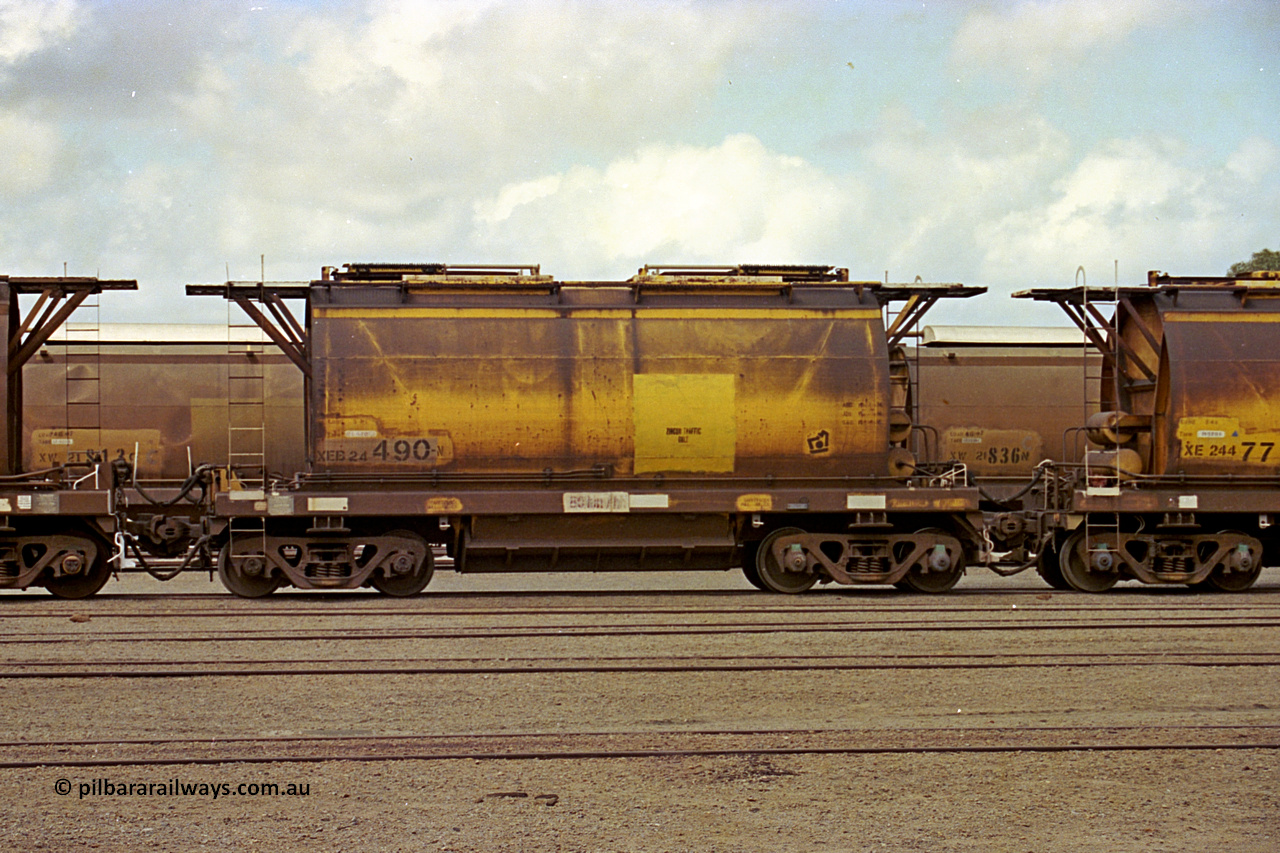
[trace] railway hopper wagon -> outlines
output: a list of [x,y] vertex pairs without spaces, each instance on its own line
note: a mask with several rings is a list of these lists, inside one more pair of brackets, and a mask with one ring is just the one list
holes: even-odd
[[[350,264],[312,282],[190,285],[188,293],[223,296],[240,304],[302,370],[307,388],[309,469],[287,483],[266,478],[217,495],[214,515],[220,527],[219,573],[229,589],[242,596],[263,596],[284,583],[303,588],[350,588],[368,584],[393,595],[416,594],[432,577],[432,545],[443,545],[463,572],[725,569],[740,565],[754,585],[778,592],[801,592],[818,582],[893,583],[931,592],[953,586],[978,542],[979,498],[959,466],[937,466],[910,453],[909,369],[897,345],[936,299],[982,292],[962,285],[895,285],[849,282],[845,271],[828,267],[646,268],[627,282],[558,282],[532,268]],[[305,315],[295,319],[287,300],[303,300]],[[901,305],[886,324],[886,304]]]
[[924,326],[917,349],[909,353],[917,386],[917,419],[931,428],[921,439],[937,443],[931,455],[964,463],[972,477],[984,483],[996,496],[1009,489],[1020,489],[1042,460],[1076,461],[1082,457],[1084,441],[1082,423],[1098,409],[1100,358],[1088,348],[1082,334],[1073,329],[1045,327],[938,326]]
[[1280,337],[1280,274],[1268,273],[1233,278],[1175,277],[1152,272],[1145,286],[1032,290],[1015,295],[1059,304],[1092,342],[1103,363],[1099,411],[1086,422],[1091,449],[1081,463],[1059,460],[1044,484],[1039,522],[1058,531],[1044,562],[1058,567],[1057,585],[1100,593],[1124,578],[1149,583],[1178,583],[1229,591],[1247,589],[1277,553],[1276,519],[1280,519]]
[[[1084,459],[1086,419],[1099,411],[1101,360],[1078,329],[1045,327],[927,326],[923,328],[916,347],[907,354],[913,369],[916,420],[929,428],[918,433],[919,453],[964,464],[982,496],[986,534],[990,539],[988,567],[1000,574],[1012,574],[1034,567],[1043,572],[1038,556],[1055,531],[1041,528],[1038,515],[1025,512],[1039,498],[1036,488],[1043,477],[1047,459],[1076,464]],[[1056,557],[1049,580],[1056,580]]]
[[[119,527],[148,555],[167,557],[183,554],[201,530],[203,512],[198,492],[174,502],[173,498],[198,469],[227,471],[235,442],[256,445],[253,459],[272,472],[295,472],[305,465],[302,375],[258,329],[207,324],[105,324],[88,330],[63,328],[51,336],[28,363],[24,379],[23,461],[26,471],[83,463],[100,456],[117,467],[121,487],[116,503]],[[257,427],[237,431],[235,424],[251,419]]]
[[[34,277],[0,276],[0,322],[7,331],[0,372],[7,433],[0,445],[0,589],[18,589],[41,585],[60,598],[79,598],[94,594],[109,579],[116,526],[112,470],[101,452],[87,456],[75,463],[24,457],[24,378],[44,345],[82,305],[94,304],[103,291],[136,290],[136,281],[73,277]],[[61,407],[61,427],[79,430],[86,438],[100,427],[97,364],[85,358],[63,373],[63,383],[73,404]]]

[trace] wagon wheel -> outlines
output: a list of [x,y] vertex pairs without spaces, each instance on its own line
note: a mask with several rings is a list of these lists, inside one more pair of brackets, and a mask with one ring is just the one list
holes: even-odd
[[806,533],[799,528],[787,527],[770,532],[760,543],[755,555],[755,567],[762,589],[773,592],[793,594],[805,592],[818,581],[818,574],[809,572],[792,572],[777,563],[772,553],[772,544],[780,538]]
[[[1116,562],[1115,570],[1101,570],[1090,566],[1090,556],[1087,552],[1085,529],[1081,527],[1068,536],[1059,552],[1059,568],[1064,579],[1071,588],[1082,592],[1099,593],[1109,590],[1119,579],[1118,557],[1112,554],[1111,559]],[[1096,536],[1092,539],[1097,544],[1100,539],[1109,551],[1114,551],[1112,537]]]
[[1062,573],[1060,565],[1060,542],[1054,541],[1046,543],[1037,554],[1036,567],[1037,574],[1053,589],[1066,591],[1074,589],[1066,580]]
[[[944,552],[939,554],[935,548],[931,548],[913,565],[909,571],[895,586],[902,589],[925,593],[940,593],[948,591],[956,585],[964,573],[965,565],[963,550],[960,543],[943,530],[931,527],[918,530],[916,535],[942,536],[953,541],[954,546],[944,546]],[[931,568],[930,561],[935,561]]]
[[761,581],[756,562],[760,542],[748,542],[741,545],[741,567],[744,576],[753,587],[763,591],[768,591]]
[[64,561],[78,561],[81,566],[80,570],[74,574],[65,574],[55,577],[49,575],[44,582],[44,586],[53,596],[63,599],[80,599],[88,597],[99,591],[110,578],[111,568],[107,557],[108,545],[100,539],[75,535],[67,538],[73,540],[77,544],[67,549],[69,553],[60,559]]
[[[374,588],[384,594],[396,597],[408,597],[420,593],[432,579],[434,567],[432,550],[421,536],[406,530],[396,530],[385,535],[391,537],[412,540],[413,544],[409,551],[402,551],[390,557],[382,571],[375,572],[369,579]],[[393,566],[404,571],[392,572]]]
[[[1260,575],[1262,568],[1262,554],[1249,546],[1247,556],[1252,568],[1245,570],[1228,571],[1226,565],[1221,563],[1214,567],[1211,573],[1201,583],[1193,585],[1197,588],[1201,588],[1226,592],[1238,592],[1246,590],[1254,584]],[[1243,539],[1247,539],[1244,534],[1238,531],[1223,531],[1219,536]]]
[[283,579],[270,573],[270,567],[261,547],[261,537],[251,534],[227,543],[220,550],[218,556],[218,575],[224,586],[235,595],[244,598],[259,598],[271,594],[281,585]]

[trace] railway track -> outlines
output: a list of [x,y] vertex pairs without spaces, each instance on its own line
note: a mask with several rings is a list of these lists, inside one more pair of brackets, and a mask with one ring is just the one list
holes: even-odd
[[[360,593],[293,593],[246,604],[244,600],[226,595],[103,595],[78,603],[34,595],[0,595],[0,614],[16,618],[42,618],[85,613],[114,618],[199,618],[223,615],[268,616],[509,616],[514,602],[521,613],[553,614],[882,613],[944,613],[1001,612],[1015,606],[1047,612],[1086,612],[1095,613],[1174,610],[1216,612],[1244,609],[1280,611],[1280,590],[1254,590],[1236,596],[1144,588],[1129,596],[1112,593],[1102,596],[1044,590],[979,590],[990,603],[976,603],[953,591],[941,598],[895,593],[859,596],[812,595],[799,597],[769,596],[758,593],[594,593],[590,604],[540,603],[570,596],[556,592],[491,594],[483,593],[425,595],[392,601],[382,596]],[[687,596],[699,600],[733,598],[732,604],[671,604],[671,600]],[[658,598],[664,603],[599,603],[604,599]],[[156,609],[156,605],[193,601],[206,606],[184,609]],[[502,604],[483,606],[487,598],[502,598]],[[147,605],[134,609],[116,609],[122,603]]]
[[657,608],[605,608],[589,609],[531,608],[492,610],[338,610],[326,608],[311,610],[230,609],[225,608],[184,611],[114,611],[80,608],[51,611],[32,611],[0,612],[7,619],[66,619],[90,617],[84,621],[121,619],[140,620],[194,619],[343,618],[404,618],[408,619],[492,617],[510,619],[513,614],[545,616],[663,616],[733,616],[832,615],[845,614],[863,616],[876,614],[923,615],[1005,614],[1018,611],[1040,614],[1176,613],[1217,614],[1232,614],[1257,611],[1280,616],[1280,603],[1274,606],[1242,605],[1220,606],[1123,608],[996,606],[981,608],[914,608],[906,607],[860,608],[679,609]]
[[1195,726],[985,727],[892,729],[762,730],[637,730],[604,732],[478,733],[415,735],[347,735],[279,737],[106,739],[2,743],[6,754],[0,768],[91,768],[180,766],[184,765],[472,760],[477,761],[518,761],[626,759],[732,756],[795,756],[833,754],[1042,753],[1280,750],[1280,725]]
[[1235,667],[1280,668],[1280,653],[1195,652],[1119,653],[1105,655],[1050,653],[900,655],[789,655],[767,658],[756,656],[680,657],[566,660],[557,658],[493,659],[286,659],[219,661],[126,660],[94,661],[92,666],[69,668],[62,661],[12,661],[0,663],[0,680],[49,679],[174,679],[208,677],[261,677],[431,675],[619,674],[708,673],[724,672],[743,673],[822,671],[1027,669],[1032,668]]
[[[544,598],[599,600],[602,594],[635,598],[723,598],[753,600],[772,597],[742,585],[681,588],[677,579],[651,585],[618,583],[617,579],[630,573],[607,573],[579,577],[580,583],[569,582],[547,588],[486,589],[469,587],[467,580],[476,576],[465,573],[453,575],[450,562],[436,559],[436,578],[455,582],[437,587],[435,579],[423,593],[408,600]],[[205,599],[237,600],[220,585],[215,574],[207,578],[203,570],[189,570],[168,581],[155,581],[143,571],[126,570],[94,596],[93,601]],[[977,567],[971,568],[962,584],[944,593],[945,600],[993,596],[1013,596],[1043,594],[1068,597],[1078,593],[1052,589],[1029,572],[1004,581]],[[847,587],[827,584],[805,593],[801,600],[829,599],[921,599],[920,594],[877,585]],[[387,599],[370,588],[347,590],[307,590],[285,587],[259,603],[294,601],[380,601],[386,604]],[[1200,597],[1217,595],[1178,585],[1143,585],[1121,584],[1108,591],[1102,600],[1160,597]],[[1280,577],[1267,570],[1259,581],[1245,593],[1250,596],[1280,596]],[[7,592],[9,597],[53,600],[34,587],[25,594]],[[723,573],[725,580],[740,577],[735,569]],[[159,561],[155,567],[161,571],[174,567]]]
[[207,643],[312,641],[349,643],[365,641],[407,640],[465,640],[610,637],[625,636],[673,637],[688,636],[805,634],[820,633],[849,634],[979,632],[1036,633],[1051,631],[1096,631],[1163,632],[1171,630],[1229,630],[1280,628],[1280,616],[1263,618],[1244,617],[1215,619],[1163,617],[1138,620],[1062,620],[957,622],[893,620],[874,622],[739,622],[710,624],[646,623],[527,625],[415,629],[394,628],[328,629],[225,629],[208,632],[169,633],[138,631],[33,633],[0,637],[0,645],[38,645],[68,643],[83,645],[107,643]]
[[[1058,816],[1062,791],[1128,791],[1177,813],[1188,790],[1238,791],[1252,821],[1269,820],[1280,741],[1278,683],[1280,597],[1128,595],[1124,600],[1041,593],[941,600],[918,597],[594,596],[589,600],[544,593],[516,597],[458,596],[397,601],[352,595],[247,603],[233,598],[3,602],[0,616],[13,615],[0,642],[0,705],[9,724],[0,746],[0,768],[49,801],[98,799],[97,808],[138,816],[138,832],[172,819],[173,808],[231,818],[238,827],[265,808],[239,792],[201,799],[187,788],[297,783],[337,804],[344,819],[386,825],[406,803],[430,817],[450,814],[441,843],[434,835],[417,845],[448,850],[452,835],[480,835],[498,820],[532,833],[603,810],[634,821],[636,790],[650,803],[680,802],[696,827],[725,807],[774,831],[786,814],[816,825],[848,804],[901,801],[904,809],[933,809],[989,797],[1002,808],[1014,793]],[[179,797],[124,796],[125,784],[180,791]],[[978,814],[974,826],[1010,821],[1002,811]],[[895,826],[901,814],[889,807],[876,822]],[[274,817],[251,836],[281,830]],[[630,829],[604,846],[625,846]]]

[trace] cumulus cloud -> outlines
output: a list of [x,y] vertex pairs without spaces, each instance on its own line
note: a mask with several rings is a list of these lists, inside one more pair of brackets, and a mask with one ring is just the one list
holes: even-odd
[[[0,183],[5,272],[72,271],[139,277],[144,289],[122,311],[153,301],[162,316],[207,316],[208,305],[175,297],[183,282],[257,276],[260,253],[273,279],[311,278],[322,264],[364,260],[538,262],[554,274],[575,278],[627,276],[640,263],[807,262],[847,265],[855,276],[959,280],[998,287],[1024,285],[1036,274],[1142,256],[1141,262],[1191,272],[1245,258],[1274,236],[1280,154],[1266,41],[1250,8],[1179,18],[1186,4],[1049,0],[1001,3],[924,15],[823,4],[657,0],[628,4],[575,0],[387,0],[229,4],[219,0],[135,0],[113,3],[0,0]],[[1184,55],[1172,66],[1142,60],[1163,55],[1147,30],[1159,26],[1178,39]],[[1186,53],[1209,24],[1216,38],[1199,56]],[[1032,86],[998,77],[1036,67]],[[1206,127],[1206,109],[1226,104],[1224,115]],[[957,62],[993,73],[957,74]],[[1158,126],[1168,143],[1139,135]],[[1046,86],[1056,73],[1072,86]]]
[[1227,160],[1226,167],[1231,174],[1246,181],[1258,181],[1275,172],[1280,164],[1280,147],[1275,142],[1259,136],[1251,136],[1245,140],[1237,150]]
[[1085,59],[1091,50],[1119,45],[1140,27],[1162,24],[1187,13],[1187,6],[1200,4],[1166,2],[1162,0],[1025,0],[1009,7],[981,8],[970,13],[958,31],[953,46],[953,60],[968,66],[999,66],[1040,74],[1059,68],[1068,68]]
[[599,3],[379,2],[306,17],[282,37],[286,64],[249,53],[232,63],[213,53],[205,57],[195,83],[178,98],[179,127],[216,151],[220,179],[236,202],[222,206],[221,232],[237,252],[247,243],[286,244],[294,255],[332,262],[334,251],[355,259],[375,251],[400,257],[456,257],[473,253],[471,202],[508,184],[528,181],[567,161],[602,162],[683,121],[715,85],[734,50],[760,30],[761,17],[753,11],[675,2],[648,3],[625,7]]
[[46,186],[52,178],[61,147],[61,138],[56,126],[21,115],[0,113],[0,150],[5,154],[0,160],[0,191],[9,197],[25,195],[39,190]]
[[811,262],[835,240],[843,222],[859,202],[857,188],[842,184],[802,159],[770,152],[758,139],[746,134],[731,136],[715,147],[657,144],[647,146],[602,168],[580,167],[507,186],[474,206],[479,242],[500,254],[523,253],[531,246],[574,261],[579,268],[605,273],[624,262],[632,266],[647,262],[682,263]]
[[1262,139],[1247,139],[1220,167],[1197,163],[1183,145],[1161,141],[1130,139],[1107,142],[1083,158],[1068,174],[1053,183],[1054,198],[1048,204],[1017,210],[978,229],[977,236],[985,251],[983,275],[1006,281],[1020,268],[1054,269],[1067,276],[1079,266],[1109,282],[1116,259],[1129,279],[1141,277],[1147,269],[1157,268],[1183,274],[1221,274],[1222,270],[1204,269],[1204,258],[1237,244],[1241,219],[1257,208],[1275,204],[1276,147]]
[[[725,64],[766,25],[761,8],[668,1],[628,5],[587,2],[413,2],[394,0],[318,6],[299,2],[229,8],[224,2],[141,1],[81,8],[10,4],[5,33],[15,71],[6,78],[0,64],[0,135],[21,155],[0,166],[0,186],[28,197],[0,214],[11,268],[123,265],[112,273],[160,280],[169,289],[184,281],[221,277],[226,261],[233,276],[257,275],[259,253],[268,257],[268,273],[281,278],[311,277],[321,264],[374,258],[475,258],[473,200],[576,162],[603,163],[656,137],[679,134],[720,81]],[[77,137],[57,162],[58,133]],[[65,39],[68,50],[46,50],[56,37]]]
[[[767,16],[752,6],[651,2],[624,6],[587,2],[545,3],[452,2],[427,4],[398,0],[373,4],[363,20],[313,19],[294,33],[288,49],[300,72],[291,82],[331,119],[328,129],[341,135],[346,127],[429,152],[481,160],[481,155],[523,157],[531,174],[541,170],[551,151],[567,144],[587,153],[634,145],[656,127],[676,123],[711,92],[735,50],[764,30]],[[353,110],[344,118],[323,106],[334,99]]]
[[0,66],[14,63],[42,50],[47,46],[71,35],[77,29],[79,4],[74,0],[0,0]]
[[900,110],[885,114],[882,131],[866,150],[863,180],[874,189],[876,208],[863,220],[846,224],[849,241],[860,257],[874,259],[895,278],[925,277],[934,281],[973,275],[983,255],[972,234],[981,222],[999,218],[1012,209],[1020,209],[1040,199],[1045,185],[1069,166],[1071,147],[1067,134],[1042,118],[1003,108],[991,108],[930,125]]

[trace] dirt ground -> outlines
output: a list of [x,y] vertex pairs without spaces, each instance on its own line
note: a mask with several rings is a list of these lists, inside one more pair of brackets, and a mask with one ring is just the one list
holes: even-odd
[[[1280,749],[1237,749],[1233,740],[1279,742],[1280,684],[1271,666],[1072,666],[715,672],[299,675],[157,679],[11,679],[0,682],[0,709],[9,742],[243,736],[577,734],[586,732],[829,731],[879,744],[1015,730],[1040,743],[1070,746],[1076,730],[1111,726],[1114,742],[1143,741],[1143,727],[1229,726],[1200,749],[720,755],[587,759],[433,760],[0,769],[0,849],[135,851],[871,851],[1274,851],[1280,848]],[[1128,585],[1104,597],[1051,592],[1032,575],[1006,580],[974,574],[947,598],[835,590],[799,597],[795,614],[753,616],[751,608],[765,600],[732,575],[544,576],[518,579],[440,575],[425,596],[398,602],[363,593],[332,597],[334,606],[368,615],[315,616],[325,596],[279,593],[256,615],[198,575],[163,586],[140,576],[111,583],[98,599],[67,604],[31,594],[0,596],[5,638],[85,637],[85,642],[5,644],[3,661],[83,663],[279,659],[494,660],[517,658],[662,660],[752,654],[774,657],[1047,654],[1276,653],[1280,628],[1229,625],[1230,619],[1274,615],[1280,602],[1280,570],[1268,570],[1255,592],[1203,597]],[[236,641],[234,630],[372,631],[618,621],[607,615],[567,612],[594,604],[655,610],[627,617],[636,625],[832,619],[832,631],[489,637]],[[198,592],[196,599],[119,599],[129,592]],[[253,797],[240,786],[295,785],[293,794]],[[203,641],[148,643],[145,635],[185,633]],[[884,622],[885,631],[840,631],[842,622]],[[973,629],[972,621],[1000,618],[1021,630]],[[740,608],[741,614],[682,616],[680,609]],[[170,618],[146,620],[116,613],[169,610]],[[1168,617],[1169,627],[1136,627],[1154,615]],[[514,585],[537,591],[518,598],[498,593]],[[1107,626],[1083,630],[1070,624],[1090,620]],[[129,640],[96,643],[112,631]]]

